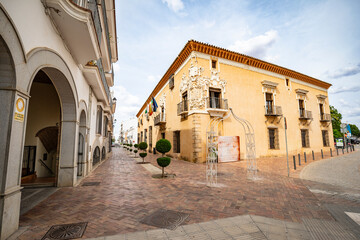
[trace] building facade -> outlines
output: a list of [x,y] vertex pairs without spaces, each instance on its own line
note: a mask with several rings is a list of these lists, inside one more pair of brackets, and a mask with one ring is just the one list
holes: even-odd
[[[315,151],[332,146],[333,140],[329,103],[327,91],[331,85],[322,81],[288,69],[241,54],[217,47],[191,40],[186,45],[164,75],[138,113],[138,140],[148,142],[150,152],[159,138],[167,138],[172,144],[172,150],[168,153],[183,160],[202,163],[206,161],[206,157],[210,150],[215,152],[219,161],[235,161],[247,158],[246,152],[250,145],[255,142],[255,154],[256,158],[263,157],[281,156],[286,154],[285,128],[287,124],[287,146],[290,154]],[[151,116],[145,112],[153,96],[159,107]],[[250,133],[255,137],[250,144],[248,138]]]
[[117,61],[116,25],[114,0],[33,0],[29,1],[11,0],[0,0],[0,130],[1,134],[0,143],[0,239],[5,239],[18,229],[21,195],[21,183],[32,184],[41,179],[47,179],[50,185],[61,187],[66,186],[75,186],[80,178],[88,174],[111,153],[111,143],[113,124],[113,115],[116,107],[110,88],[114,83],[113,63]]

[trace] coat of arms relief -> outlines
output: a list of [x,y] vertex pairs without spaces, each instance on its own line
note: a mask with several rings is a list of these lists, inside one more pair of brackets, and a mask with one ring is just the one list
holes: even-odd
[[187,76],[184,72],[180,86],[180,100],[185,92],[187,92],[189,110],[203,110],[206,106],[206,100],[209,96],[209,88],[214,88],[221,89],[222,94],[224,94],[226,90],[226,80],[220,78],[220,71],[213,69],[210,70],[210,78],[203,76],[204,71],[203,67],[199,66],[197,59],[197,55],[192,52],[190,61],[191,61]]

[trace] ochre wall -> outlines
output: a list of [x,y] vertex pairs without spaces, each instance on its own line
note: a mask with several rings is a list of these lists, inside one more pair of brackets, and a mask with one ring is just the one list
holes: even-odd
[[[287,120],[287,134],[289,154],[295,154],[304,152],[319,151],[324,149],[321,130],[328,130],[330,146],[333,146],[332,123],[321,123],[318,99],[317,95],[321,94],[327,96],[327,90],[287,77],[244,66],[227,60],[218,59],[219,78],[227,81],[223,98],[228,99],[228,103],[238,117],[248,120],[252,125],[255,131],[256,157],[282,156],[286,153],[285,139],[284,118],[265,117],[265,100],[262,81],[266,80],[277,84],[274,99],[274,105],[281,106],[283,115]],[[168,84],[155,96],[158,104],[162,95],[166,93],[166,123],[165,128],[166,138],[173,144],[173,131],[181,130],[181,155],[169,153],[190,161],[206,162],[206,133],[210,119],[210,115],[206,113],[205,109],[201,109],[196,113],[189,115],[184,121],[177,114],[177,104],[181,101],[180,94],[180,84],[184,72],[188,77],[191,60],[186,62],[176,73],[174,87],[171,91]],[[233,117],[229,117],[221,124],[219,130],[223,136],[240,136],[240,145],[241,159],[244,159],[246,146],[243,127]],[[299,110],[296,89],[307,90],[305,105],[306,110],[312,111],[312,121],[299,121]],[[139,117],[139,121],[143,116],[143,124],[139,126],[138,133],[153,126],[153,148],[157,140],[161,138],[160,127],[154,125],[153,120],[157,113],[150,117],[148,122],[143,112]],[[203,68],[202,77],[210,78],[211,59],[209,55],[197,54],[197,65]],[[269,149],[268,127],[274,127],[278,128],[279,149]],[[301,139],[301,129],[309,129],[310,148],[302,148]],[[324,113],[330,113],[328,97],[325,99]],[[194,138],[194,130],[200,135],[201,139]],[[289,79],[289,87],[286,86],[285,78]],[[195,141],[201,144],[196,146]],[[197,123],[193,123],[196,118]]]

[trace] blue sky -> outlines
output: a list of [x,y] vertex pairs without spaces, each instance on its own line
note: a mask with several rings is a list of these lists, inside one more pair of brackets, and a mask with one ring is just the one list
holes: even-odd
[[246,54],[305,74],[333,84],[329,91],[330,104],[335,106],[343,115],[343,122],[356,123],[360,128],[360,29],[358,25],[360,21],[360,0],[318,0],[294,1],[283,0],[276,1],[260,0],[123,0],[116,0],[117,34],[119,61],[114,65],[115,73],[115,85],[113,89],[118,100],[116,114],[117,122],[114,135],[118,136],[121,122],[134,117],[155,86],[189,39],[193,39]]

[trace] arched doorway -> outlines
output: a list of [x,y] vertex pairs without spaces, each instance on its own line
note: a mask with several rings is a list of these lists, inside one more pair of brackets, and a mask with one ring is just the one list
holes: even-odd
[[84,139],[84,135],[83,137],[82,133],[79,133],[78,155],[77,170],[77,176],[82,176],[83,174],[83,166],[84,150],[84,143],[85,145]]
[[[44,71],[40,70],[35,76],[31,86],[27,120],[26,127],[22,173],[22,185],[27,185],[47,182],[49,186],[55,186],[58,172],[59,148],[59,129],[61,122],[61,107],[60,100],[54,85],[48,76]],[[33,171],[28,172],[24,170],[29,166],[29,162],[33,168]],[[26,155],[28,149],[32,149],[33,154]],[[35,161],[30,160],[35,159]]]
[[93,153],[93,166],[94,166],[98,163],[100,162],[100,148],[98,147],[96,147]]
[[79,129],[78,149],[77,172],[77,177],[84,176],[86,173],[86,135],[87,131],[86,122],[86,114],[84,110],[82,110],[80,116],[79,124],[80,122]]
[[105,160],[106,156],[106,150],[104,146],[102,149],[101,160]]

